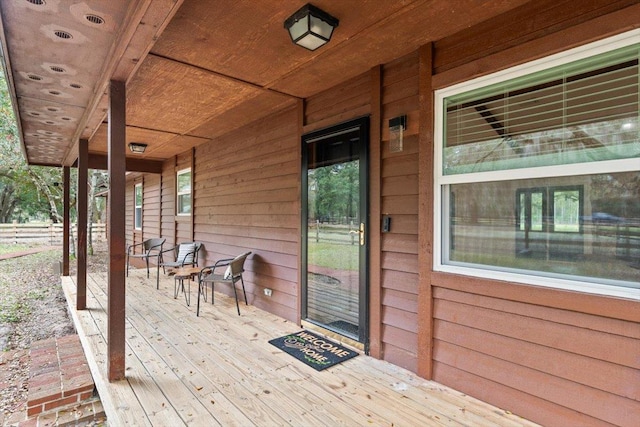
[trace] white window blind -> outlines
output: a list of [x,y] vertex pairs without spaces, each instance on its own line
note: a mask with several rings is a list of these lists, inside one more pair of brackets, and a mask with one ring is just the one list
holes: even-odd
[[638,138],[638,114],[639,92],[638,45],[624,48],[591,58],[445,98],[444,175],[576,163],[638,157],[640,153]]

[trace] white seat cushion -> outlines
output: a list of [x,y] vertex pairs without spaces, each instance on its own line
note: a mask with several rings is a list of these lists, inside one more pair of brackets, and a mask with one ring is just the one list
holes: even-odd
[[182,244],[179,246],[179,250],[177,258],[178,263],[188,264],[193,263],[194,259],[195,251],[195,244]]

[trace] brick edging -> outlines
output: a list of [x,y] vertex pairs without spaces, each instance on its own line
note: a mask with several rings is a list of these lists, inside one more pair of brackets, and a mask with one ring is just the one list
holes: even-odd
[[30,354],[30,363],[27,406],[27,416],[31,417],[40,413],[71,404],[78,403],[93,397],[94,383],[78,335],[73,334],[58,338],[52,338],[35,342],[31,345]]

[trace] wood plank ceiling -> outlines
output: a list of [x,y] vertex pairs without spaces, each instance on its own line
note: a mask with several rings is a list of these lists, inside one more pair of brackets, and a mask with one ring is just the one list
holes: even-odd
[[149,146],[144,154],[127,156],[153,160],[164,160],[259,118],[295,104],[297,99],[311,96],[409,52],[430,41],[435,41],[524,4],[526,0],[398,0],[394,1],[364,0],[341,1],[317,0],[312,3],[340,19],[340,24],[329,44],[313,52],[294,46],[283,26],[284,20],[307,2],[303,0],[134,0],[86,1],[64,0],[14,0],[0,2],[3,60],[18,117],[24,153],[30,164],[71,165],[77,157],[78,138],[88,139],[90,154],[107,154],[106,110],[107,106],[106,88],[110,79],[127,80],[127,141],[145,142]]

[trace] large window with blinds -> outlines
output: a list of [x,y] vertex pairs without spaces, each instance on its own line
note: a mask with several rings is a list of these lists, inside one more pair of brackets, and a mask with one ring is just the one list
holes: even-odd
[[528,283],[640,298],[640,158],[639,87],[640,32],[634,31],[619,36],[436,92],[436,214],[437,246],[435,268],[439,270]]

